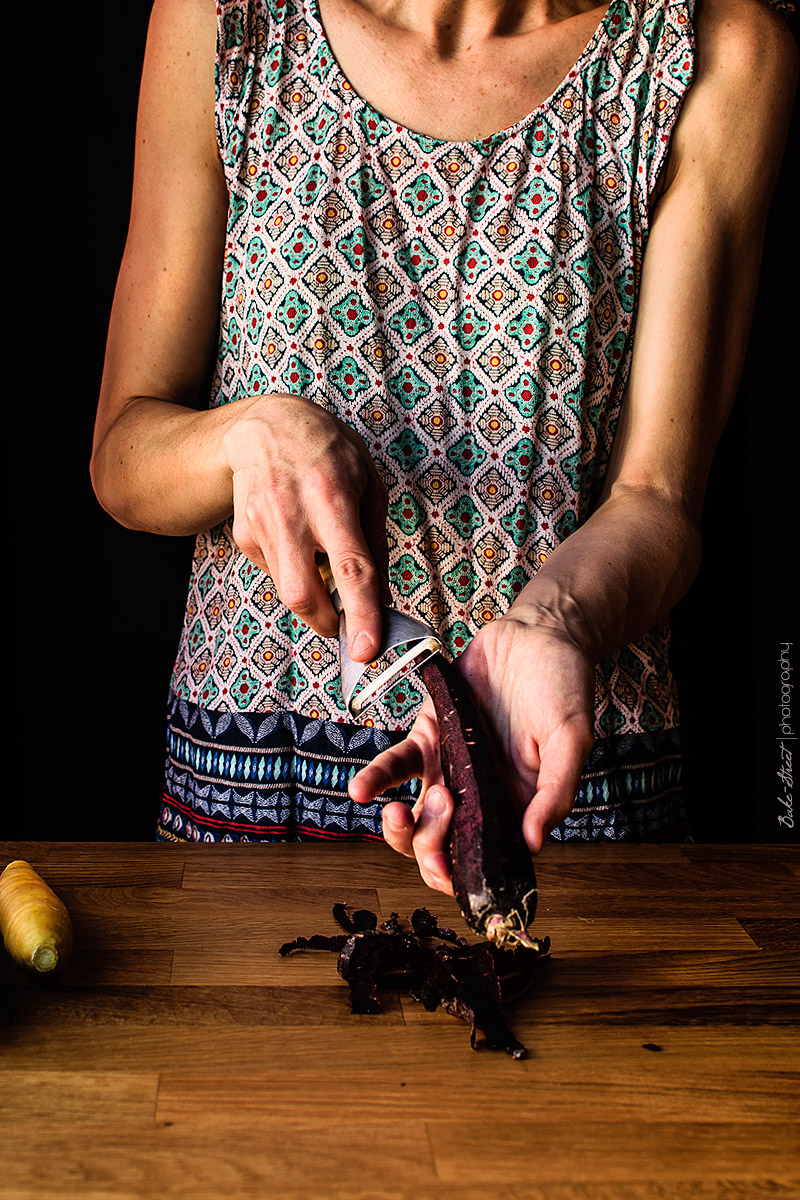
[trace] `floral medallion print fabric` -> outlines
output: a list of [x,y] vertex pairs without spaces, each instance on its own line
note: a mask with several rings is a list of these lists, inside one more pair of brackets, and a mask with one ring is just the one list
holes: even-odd
[[[216,406],[253,394],[301,394],[342,418],[364,438],[389,492],[390,578],[398,607],[435,626],[455,656],[485,623],[503,614],[555,547],[589,515],[602,484],[630,364],[640,271],[648,231],[648,204],[693,67],[692,13],[685,3],[614,0],[584,53],[549,100],[523,121],[480,142],[454,143],[427,137],[383,117],[351,88],[330,50],[315,2],[223,0],[219,7],[216,128],[230,192],[219,353],[211,401]],[[173,678],[174,704],[209,713],[215,730],[221,714],[291,713],[354,733],[342,704],[335,644],[318,636],[281,605],[271,580],[240,555],[227,522],[198,538],[182,638]],[[666,657],[667,625],[600,666],[597,673],[596,733],[609,746],[628,736],[648,735],[647,762],[660,762],[659,738],[668,740],[673,761],[677,706]],[[394,741],[408,728],[423,696],[413,677],[390,690],[368,724]],[[674,771],[664,794],[679,795]]]

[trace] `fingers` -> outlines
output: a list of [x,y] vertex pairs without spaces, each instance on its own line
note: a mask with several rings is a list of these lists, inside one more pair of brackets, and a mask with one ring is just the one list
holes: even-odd
[[330,543],[327,548],[331,567],[345,615],[347,638],[347,653],[353,661],[363,663],[370,662],[378,653],[381,641],[382,621],[381,617],[379,579],[376,567],[366,547],[357,549],[347,545],[341,548]]
[[[268,505],[262,504],[262,497],[251,488],[238,506],[235,479],[233,537],[243,554],[260,568],[270,574],[282,602],[297,616],[324,637],[338,637],[339,619],[315,561],[315,535],[301,507],[293,504],[282,492],[276,491],[270,496]],[[246,479],[241,485],[243,492],[247,483]]]
[[297,547],[290,544],[279,547],[275,556],[275,568],[271,573],[279,596],[286,607],[316,632],[325,637],[333,638],[339,635],[339,617],[335,610],[329,593],[316,564],[312,543],[308,539],[303,547]]
[[332,481],[327,484],[328,496],[323,491],[323,502],[315,518],[315,528],[322,547],[327,554],[346,620],[348,654],[353,661],[364,663],[370,661],[378,654],[382,632],[381,605],[382,580],[388,580],[388,552],[386,536],[386,494],[373,468],[367,471],[363,496],[337,493]]
[[358,803],[371,803],[386,791],[416,777],[423,778],[423,792],[413,809],[398,801],[386,802],[383,811],[383,833],[387,844],[399,853],[416,859],[423,880],[429,887],[453,895],[448,850],[448,833],[454,807],[453,798],[441,782],[441,767],[439,755],[438,725],[429,699],[416,718],[411,734],[399,743],[380,754],[354,777],[349,786],[349,796]]
[[431,888],[452,895],[453,891],[448,850],[448,833],[454,807],[453,799],[447,789],[437,784],[428,788],[424,795],[412,840],[412,847],[422,879]]
[[415,826],[415,818],[411,809],[405,803],[398,801],[386,803],[382,811],[382,822],[384,838],[390,847],[404,856],[414,857],[412,845]]
[[[383,834],[388,845],[398,853],[415,858],[423,880],[429,887],[453,895],[448,849],[450,825],[454,807],[453,797],[443,785],[436,783],[427,788],[413,810],[401,801],[387,802],[383,809]],[[367,767],[351,781],[350,794],[356,800],[359,793],[357,782],[362,776],[365,797],[382,778],[388,787],[403,782],[389,769],[380,768],[380,774]]]
[[404,783],[413,778],[423,777],[425,773],[425,745],[415,737],[409,736],[399,743],[378,755],[374,760],[359,771],[350,782],[348,791],[350,796],[357,804],[370,804],[387,791]]
[[453,895],[448,848],[448,833],[454,805],[450,793],[442,785],[432,785],[413,811],[401,802],[389,802],[383,809],[383,831],[386,842],[393,849],[406,856],[415,858],[423,881],[431,888]]
[[379,574],[360,527],[357,508],[353,505],[315,503],[316,513],[307,513],[296,497],[290,498],[274,491],[267,506],[251,494],[237,506],[235,484],[233,537],[243,554],[271,575],[282,602],[315,631],[327,637],[338,637],[339,620],[316,562],[316,551],[323,550],[327,555],[347,619],[348,653],[356,662],[369,662],[378,652],[381,636],[380,591]]
[[573,807],[580,783],[582,771],[593,742],[591,730],[584,722],[574,722],[563,727],[552,743],[541,749],[541,762],[535,795],[523,814],[522,825],[524,839],[534,855],[540,851],[547,835],[568,816]]
[[349,654],[356,662],[369,662],[378,653],[381,637],[380,599],[388,577],[386,529],[387,494],[364,442],[352,429],[320,407],[299,397],[273,395],[243,407],[241,423],[227,434],[225,448],[233,479],[233,536],[244,555],[271,574],[281,599],[287,607],[317,632],[330,638],[338,634],[339,621],[316,566],[315,553],[327,554],[347,618]]
[[563,812],[559,796],[550,789],[539,789],[523,815],[522,826],[524,840],[533,854],[539,853],[549,832],[561,822],[571,809],[573,803]]

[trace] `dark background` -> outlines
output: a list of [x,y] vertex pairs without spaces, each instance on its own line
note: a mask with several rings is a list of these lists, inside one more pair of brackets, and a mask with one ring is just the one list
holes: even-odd
[[[138,84],[150,5],[148,0],[131,0],[120,7],[91,3],[45,22],[51,70],[44,82],[21,63],[24,85],[33,96],[16,145],[13,187],[24,218],[19,247],[9,245],[10,274],[18,288],[16,333],[32,336],[28,366],[34,389],[8,397],[12,435],[7,444],[7,478],[12,479],[6,547],[22,570],[6,572],[8,647],[20,657],[22,712],[5,720],[22,735],[5,741],[12,782],[3,805],[0,833],[4,838],[151,840],[160,799],[167,686],[180,626],[191,543],[123,530],[100,509],[90,488],[88,464],[107,320],[127,226]],[[673,660],[681,694],[688,796],[698,841],[785,841],[795,835],[778,823],[778,644],[798,640],[796,578],[798,505],[796,428],[798,313],[790,285],[797,277],[797,198],[789,179],[796,170],[798,141],[796,118],[771,210],[755,319],[739,393],[712,471],[703,520],[705,555],[699,576],[673,615]],[[15,329],[6,327],[13,354]]]

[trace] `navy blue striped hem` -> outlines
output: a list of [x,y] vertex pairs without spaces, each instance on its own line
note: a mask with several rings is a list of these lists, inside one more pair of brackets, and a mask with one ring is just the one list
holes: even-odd
[[[404,734],[310,718],[293,713],[243,714],[207,710],[172,698],[168,725],[165,785],[157,831],[158,840],[229,841],[382,840],[381,812],[387,798],[414,804],[421,784],[416,778],[370,805],[356,805],[346,792],[352,777],[383,750],[403,739]],[[689,834],[682,798],[680,746],[676,729],[655,733],[632,733],[598,740],[586,765],[572,813],[550,836],[551,841],[679,840]]]

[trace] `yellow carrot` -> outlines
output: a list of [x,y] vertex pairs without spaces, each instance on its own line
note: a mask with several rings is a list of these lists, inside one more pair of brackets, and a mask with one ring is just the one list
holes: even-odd
[[31,866],[23,860],[16,860],[8,864],[0,876],[0,929],[6,948],[11,956],[18,964],[41,973],[53,971],[65,965],[70,955],[72,946],[72,923],[67,908]]

